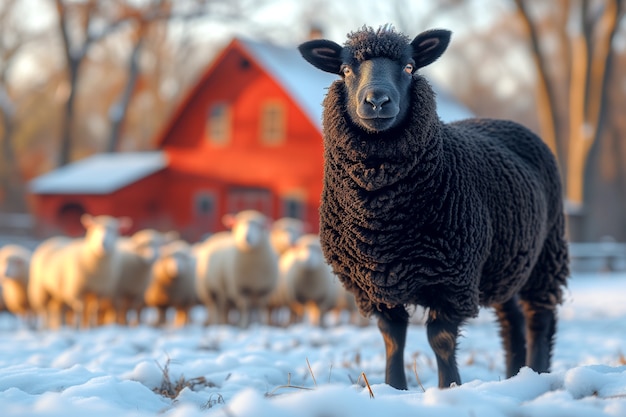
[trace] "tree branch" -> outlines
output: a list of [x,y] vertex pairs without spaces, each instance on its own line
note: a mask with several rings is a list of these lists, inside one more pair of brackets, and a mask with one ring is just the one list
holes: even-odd
[[558,139],[558,126],[556,114],[556,95],[548,81],[549,75],[545,56],[542,52],[537,29],[533,23],[525,0],[515,0],[519,14],[529,36],[533,60],[537,69],[538,85],[538,103],[539,109],[538,113],[540,121],[542,134],[543,139],[554,152],[561,165],[561,170],[565,169],[565,159],[563,147]]

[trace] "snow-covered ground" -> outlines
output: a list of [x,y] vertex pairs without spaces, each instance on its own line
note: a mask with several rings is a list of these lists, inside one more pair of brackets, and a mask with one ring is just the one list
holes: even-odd
[[434,359],[423,328],[418,322],[410,327],[405,355],[410,389],[400,392],[384,384],[384,345],[375,325],[363,328],[343,325],[322,329],[301,325],[285,329],[256,326],[244,331],[229,326],[204,328],[197,323],[182,329],[169,329],[108,327],[87,331],[38,332],[27,329],[10,316],[0,316],[0,415],[84,417],[175,416],[273,417],[460,416],[534,416],[626,416],[626,274],[577,275],[571,279],[566,301],[561,310],[552,373],[539,375],[525,368],[514,378],[505,381],[501,346],[491,312],[487,310],[465,327],[458,356],[464,385],[452,389],[438,390]]

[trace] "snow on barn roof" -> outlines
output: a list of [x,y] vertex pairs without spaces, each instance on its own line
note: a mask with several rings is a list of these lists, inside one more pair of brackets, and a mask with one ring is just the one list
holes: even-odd
[[[322,109],[322,102],[329,86],[340,77],[336,75],[324,72],[314,67],[303,59],[296,47],[288,48],[264,42],[260,42],[239,38],[238,40],[246,49],[276,82],[283,86],[300,107],[321,131]],[[436,99],[439,116],[445,123],[466,118],[473,117],[472,112],[436,83],[430,80],[432,86],[436,93]]]
[[167,159],[164,151],[151,151],[147,152],[100,153],[69,164],[33,179],[29,184],[31,192],[37,194],[108,194],[160,170],[167,166]]

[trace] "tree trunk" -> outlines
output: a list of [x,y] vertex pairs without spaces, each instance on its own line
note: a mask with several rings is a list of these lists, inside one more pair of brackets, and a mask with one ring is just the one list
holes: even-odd
[[555,154],[560,164],[562,173],[564,173],[566,168],[565,166],[566,162],[563,147],[559,142],[558,137],[558,122],[556,114],[557,106],[555,92],[548,80],[549,78],[547,64],[544,55],[541,50],[537,29],[532,21],[527,8],[526,0],[515,0],[521,19],[525,26],[528,33],[532,51],[532,56],[537,72],[537,95],[538,115],[541,128],[541,134],[542,138]]
[[[606,135],[614,134],[614,130],[607,125],[610,123],[608,111],[610,98],[609,87],[613,75],[614,57],[613,43],[618,29],[618,24],[624,13],[623,1],[618,0],[607,2],[607,9],[602,18],[601,23],[607,32],[606,39],[599,48],[598,56],[593,64],[592,77],[595,82],[589,89],[591,94],[596,96],[588,101],[587,108],[589,123],[593,123],[595,130],[586,132],[592,136],[585,139],[590,142],[581,172],[583,187],[583,201],[585,206],[589,206],[594,195],[589,192],[597,181],[602,180],[599,170],[599,159],[601,154],[600,150]],[[597,235],[594,231],[593,224],[593,219],[587,214],[583,219],[582,229],[583,233],[583,239],[588,240]],[[615,186],[619,194],[622,190],[621,186],[624,181],[622,168],[618,173],[618,179]],[[621,153],[613,156],[618,159],[616,163],[618,167],[622,167]],[[617,144],[621,138],[615,138]],[[620,219],[615,219],[618,224]]]
[[75,53],[72,49],[68,31],[68,25],[66,13],[66,8],[62,0],[55,0],[58,14],[58,23],[63,42],[67,65],[69,92],[65,106],[65,110],[62,123],[61,142],[59,149],[58,166],[64,166],[70,162],[72,146],[72,126],[74,114],[75,89],[77,82],[77,75],[80,63],[80,60],[75,58]]
[[27,208],[23,181],[16,158],[16,153],[13,144],[13,126],[12,115],[4,109],[2,115],[3,122],[2,153],[3,174],[0,178],[1,184],[0,188],[5,190],[5,198],[0,206],[4,212],[25,212]]
[[143,29],[141,29],[129,60],[128,73],[128,79],[119,101],[113,105],[109,113],[112,125],[111,132],[107,148],[107,152],[116,152],[118,149],[122,129],[134,91],[136,86],[139,73],[139,59],[144,41]]

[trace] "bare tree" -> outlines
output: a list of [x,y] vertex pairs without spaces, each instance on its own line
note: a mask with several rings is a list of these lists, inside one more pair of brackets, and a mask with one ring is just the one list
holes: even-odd
[[59,165],[64,165],[70,162],[73,142],[72,135],[77,88],[81,66],[92,45],[114,32],[127,23],[133,16],[120,14],[116,6],[118,2],[106,2],[95,0],[90,0],[80,3],[61,0],[55,0],[58,16],[58,24],[62,39],[67,65],[69,92],[66,103],[59,156]]
[[[6,37],[2,36],[0,44],[0,111],[2,118],[2,135],[0,138],[2,145],[2,152],[0,164],[3,168],[0,174],[0,190],[5,190],[4,200],[0,198],[0,202],[5,209],[11,211],[21,208],[24,205],[23,196],[17,192],[20,177],[17,165],[15,152],[12,139],[14,126],[15,105],[8,90],[7,81],[7,74],[10,68],[13,58],[21,46],[21,42],[15,41],[7,44]],[[0,11],[0,21],[3,29],[11,26],[9,21],[11,12],[16,1],[4,4],[4,7]]]
[[39,38],[39,34],[23,30],[20,26],[14,13],[18,4],[17,0],[6,0],[0,7],[0,141],[1,145],[0,160],[0,192],[4,190],[4,198],[0,198],[0,206],[6,211],[23,211],[27,208],[23,187],[23,179],[19,167],[17,154],[14,143],[14,134],[16,127],[16,102],[10,90],[8,76],[14,64],[22,49]]
[[126,5],[127,10],[124,12],[128,16],[133,16],[133,25],[134,27],[132,31],[133,45],[127,66],[127,81],[123,90],[117,102],[112,105],[109,111],[109,119],[111,123],[110,133],[107,148],[108,153],[117,151],[121,135],[122,126],[130,104],[140,71],[140,56],[145,42],[146,34],[152,21],[170,18],[171,9],[171,5],[169,1],[161,0],[157,0],[156,3],[149,2],[141,8],[136,9]]
[[69,91],[66,104],[59,157],[59,166],[70,162],[74,141],[72,137],[76,112],[76,98],[80,73],[83,62],[93,45],[114,34],[118,34],[123,29],[129,29],[132,46],[127,63],[127,80],[117,100],[109,109],[110,132],[106,150],[113,151],[118,149],[124,122],[130,106],[138,79],[142,71],[140,63],[147,36],[155,25],[167,25],[170,20],[187,20],[203,18],[231,22],[241,22],[249,18],[254,11],[270,1],[230,0],[190,0],[175,2],[171,0],[150,0],[143,2],[129,2],[122,0],[87,0],[83,2],[72,2],[68,0],[55,0],[58,13],[58,23],[66,56]]
[[[528,31],[529,42],[538,75],[538,110],[542,124],[542,135],[558,156],[565,183],[565,196],[572,211],[579,211],[584,207],[585,199],[584,183],[591,149],[599,144],[606,125],[608,86],[614,53],[613,42],[619,27],[618,23],[624,14],[624,2],[620,0],[562,0],[550,3],[525,0],[515,0],[520,18],[525,24]],[[559,90],[563,91],[564,100],[559,99]]]

